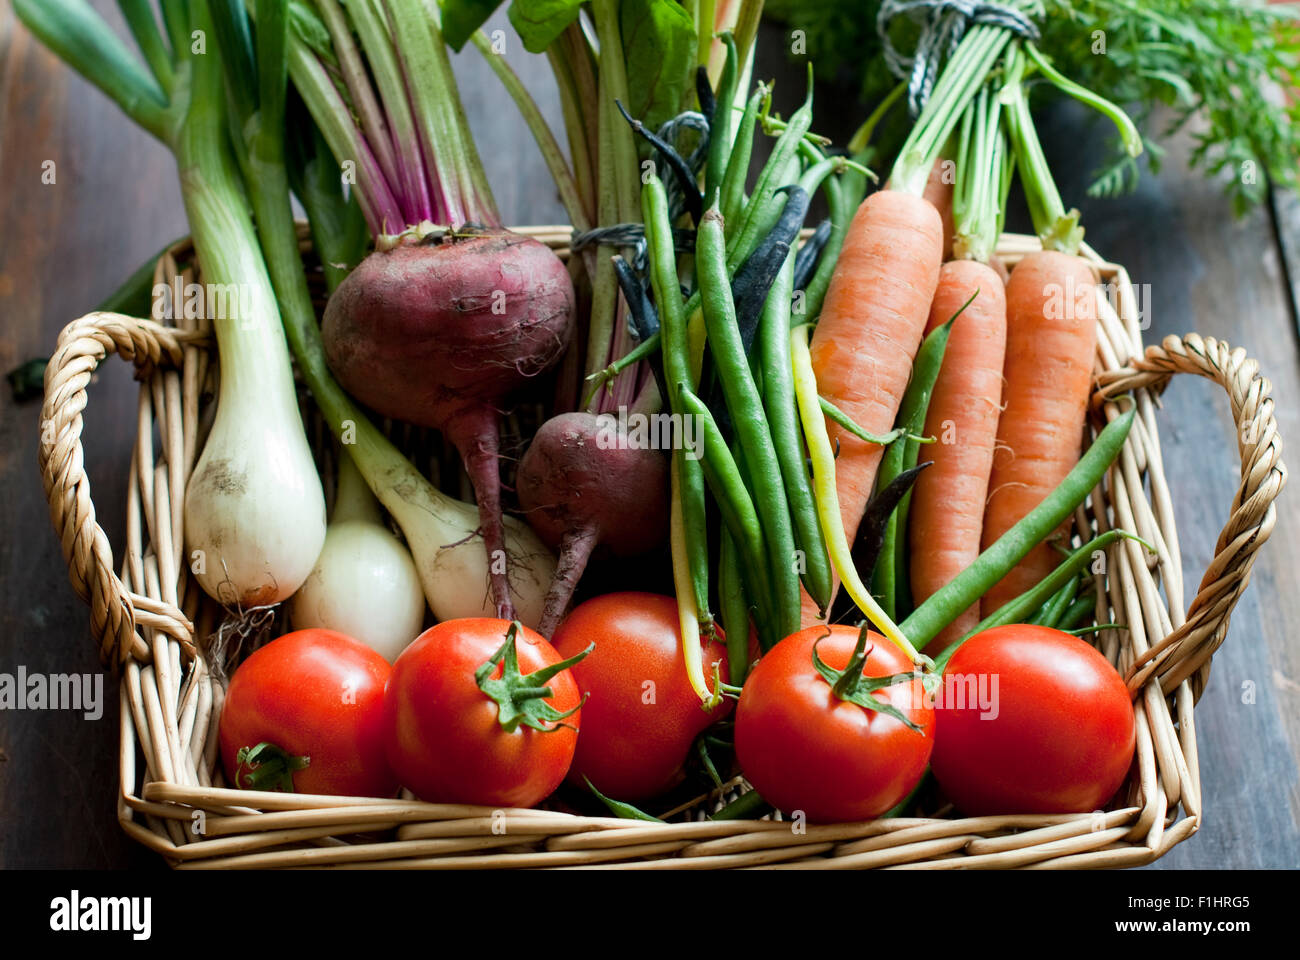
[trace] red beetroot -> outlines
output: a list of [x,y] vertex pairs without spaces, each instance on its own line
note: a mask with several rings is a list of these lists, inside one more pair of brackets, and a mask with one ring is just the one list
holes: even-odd
[[549,639],[562,618],[595,545],[601,544],[618,556],[632,556],[649,551],[663,541],[668,529],[668,462],[659,451],[631,445],[613,417],[579,412],[557,415],[541,426],[520,463],[516,480],[517,493],[527,520],[543,541],[559,552],[558,563],[537,631]]
[[[329,366],[347,391],[382,415],[441,430],[459,450],[474,486],[488,556],[505,559],[501,509],[498,440],[500,408],[507,397],[561,358],[572,334],[574,292],[567,269],[549,248],[535,240],[502,230],[434,234],[422,240],[404,240],[390,250],[373,252],[338,287],[326,306],[322,329]],[[504,562],[491,562],[492,594],[501,619],[514,619]]]

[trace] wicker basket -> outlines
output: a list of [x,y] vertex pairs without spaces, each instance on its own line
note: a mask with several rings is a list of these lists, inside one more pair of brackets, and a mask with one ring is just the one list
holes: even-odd
[[[40,462],[44,484],[74,589],[91,607],[92,630],[104,658],[121,668],[120,821],[126,832],[179,867],[226,868],[332,866],[408,868],[601,867],[684,868],[759,867],[806,869],[898,866],[935,868],[1112,867],[1148,864],[1197,830],[1202,812],[1193,709],[1260,546],[1273,531],[1275,499],[1286,480],[1268,382],[1241,350],[1192,334],[1143,349],[1134,295],[1125,270],[1084,248],[1113,295],[1099,297],[1096,420],[1119,412],[1107,398],[1133,391],[1140,413],[1117,462],[1075,518],[1080,530],[1099,532],[1116,525],[1139,534],[1158,549],[1154,557],[1132,540],[1111,547],[1106,581],[1099,583],[1097,621],[1127,624],[1128,631],[1103,631],[1095,642],[1126,679],[1134,696],[1138,747],[1134,773],[1107,810],[1081,815],[911,818],[801,827],[777,820],[708,821],[705,813],[746,786],[740,781],[682,808],[668,825],[540,810],[501,810],[423,802],[251,792],[222,787],[215,736],[224,691],[195,645],[221,617],[183,564],[182,502],[187,479],[195,461],[215,359],[207,329],[178,329],[115,314],[89,314],[65,328],[46,373]],[[1194,373],[1216,381],[1227,391],[1238,432],[1242,479],[1212,561],[1187,612],[1179,546],[1155,423],[1156,396],[1173,373]],[[112,549],[96,518],[80,442],[87,387],[97,366],[112,351],[135,364],[141,389],[127,505],[127,542],[117,571]],[[156,280],[169,283],[193,252],[181,243],[159,261]],[[998,249],[1009,266],[1038,244],[1033,238],[1008,235]],[[567,256],[568,228],[525,229]]]

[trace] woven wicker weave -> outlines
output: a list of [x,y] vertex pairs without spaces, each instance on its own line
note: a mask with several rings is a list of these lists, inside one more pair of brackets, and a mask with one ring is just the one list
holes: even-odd
[[[1268,382],[1241,350],[1192,334],[1142,349],[1135,299],[1125,270],[1085,250],[1114,295],[1099,297],[1096,417],[1113,417],[1120,408],[1108,399],[1133,392],[1140,413],[1117,463],[1076,516],[1076,528],[1094,534],[1115,525],[1137,533],[1156,548],[1154,556],[1129,539],[1111,547],[1107,578],[1099,578],[1097,622],[1127,624],[1128,629],[1100,632],[1096,644],[1126,678],[1134,695],[1138,749],[1135,773],[1108,810],[1085,815],[902,819],[804,827],[777,820],[707,821],[705,812],[746,787],[739,782],[676,813],[676,822],[662,824],[535,810],[505,810],[393,800],[260,793],[223,788],[215,750],[222,689],[195,645],[217,625],[219,615],[184,566],[181,503],[201,443],[201,400],[209,395],[216,354],[201,321],[184,330],[113,314],[89,314],[65,328],[47,370],[40,461],[45,488],[74,589],[91,607],[91,629],[105,659],[121,667],[120,823],[130,835],[181,867],[347,866],[405,868],[486,868],[596,865],[656,869],[741,867],[806,868],[928,867],[932,868],[1113,867],[1149,863],[1197,830],[1202,812],[1193,709],[1258,550],[1273,530],[1274,502],[1286,479]],[[1206,376],[1227,390],[1237,431],[1242,478],[1216,552],[1187,609],[1179,548],[1155,424],[1156,395],[1175,372]],[[121,566],[97,521],[80,443],[87,387],[98,364],[112,352],[134,363],[141,386]],[[169,283],[193,253],[182,243],[159,261],[156,280]],[[998,251],[1010,265],[1038,245],[1031,237],[1005,236]],[[563,228],[526,229],[565,256],[569,232]]]

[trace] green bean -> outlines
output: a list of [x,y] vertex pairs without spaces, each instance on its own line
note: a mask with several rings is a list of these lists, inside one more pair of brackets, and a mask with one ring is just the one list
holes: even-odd
[[[926,413],[933,388],[939,374],[955,315],[926,336],[915,358],[912,379],[899,406],[898,423],[906,433],[913,434],[923,429]],[[908,492],[903,498],[888,521],[875,569],[872,573],[872,588],[882,607],[890,616],[896,618],[899,610],[900,584],[906,577],[899,545],[904,538],[905,528],[902,524],[903,507],[910,501]],[[907,463],[909,444],[919,449],[907,436],[901,436],[887,448],[878,471],[878,483],[882,488],[903,472],[916,465],[914,453],[911,464]]]
[[718,687],[710,691],[704,669],[702,656],[701,627],[691,574],[691,562],[687,547],[681,497],[680,471],[681,457],[674,457],[670,465],[670,486],[671,490],[669,536],[673,582],[685,672],[691,687],[707,710],[721,702],[722,690]]
[[707,341],[736,436],[745,453],[756,503],[761,514],[766,538],[769,581],[778,639],[800,629],[800,601],[792,523],[775,446],[763,412],[763,404],[752,375],[735,314],[726,262],[724,228],[716,205],[706,212],[696,234],[696,271],[700,286]]
[[817,152],[817,159],[806,168],[798,180],[799,186],[810,196],[814,194],[830,176],[842,167],[843,159],[838,157],[828,158],[821,157]]
[[818,397],[821,408],[826,417],[836,423],[844,429],[865,442],[886,446],[892,443],[905,435],[905,430],[897,428],[884,435],[875,435],[868,432],[851,419],[847,414],[822,395]]
[[725,61],[716,92],[713,114],[710,118],[709,146],[705,180],[704,205],[708,208],[717,202],[715,195],[725,181],[725,175],[730,168],[729,156],[732,152],[732,113],[738,79],[737,49],[731,31],[724,31],[720,37],[726,49]]
[[645,812],[631,804],[611,798],[600,792],[592,783],[589,778],[584,776],[584,780],[591,793],[600,801],[618,818],[655,822],[666,822]]
[[726,223],[737,222],[745,199],[744,193],[754,138],[757,115],[766,93],[761,90],[751,96],[740,122],[722,183],[719,204]]
[[1121,538],[1133,539],[1146,545],[1139,537],[1119,529],[1113,529],[1098,536],[1072,553],[1055,570],[1036,585],[983,619],[975,628],[944,650],[936,660],[936,669],[940,670],[960,645],[975,635],[995,627],[1023,622],[1029,613],[1045,603],[1050,603],[1061,589],[1069,586],[1071,580],[1077,582],[1078,572],[1090,562],[1093,554]]
[[1077,575],[1068,580],[1046,604],[1040,624],[1053,628],[1057,627],[1061,617],[1071,604],[1077,595],[1079,584],[1079,579]]
[[1050,535],[1095,488],[1119,453],[1132,426],[1136,408],[1132,406],[1106,426],[1063,481],[1038,505],[981,554],[969,567],[920,605],[899,627],[912,643],[923,646],[1007,574],[1036,545]]
[[[651,173],[642,188],[642,204],[650,266],[651,281],[660,318],[662,342],[662,361],[667,382],[693,384],[685,317],[682,304],[666,196],[662,182]],[[699,460],[686,457],[682,449],[673,453],[679,464],[684,533],[696,609],[707,630],[711,625],[708,583],[709,570],[705,487],[702,467]],[[671,397],[666,398],[673,412],[681,414],[680,404]]]
[[738,549],[729,531],[724,527],[720,533],[718,578],[719,612],[726,639],[729,683],[742,684],[748,671],[748,649],[750,616]]
[[752,789],[710,816],[710,820],[723,820],[756,818],[771,807],[756,790]]
[[585,409],[589,404],[592,397],[603,387],[614,379],[627,368],[653,355],[661,350],[662,331],[657,331],[621,357],[611,362],[608,366],[597,371],[586,378],[592,384],[581,408]]
[[[755,612],[756,621],[767,624],[772,624],[776,622],[772,611],[770,586],[756,596],[746,592],[746,598]],[[744,450],[737,438],[733,437],[729,443],[728,448],[746,493],[753,489]],[[772,644],[781,639],[769,630],[762,638],[764,651]],[[742,580],[748,591],[754,585],[752,576],[749,581]],[[717,423],[715,417],[713,423]]]
[[1096,597],[1089,595],[1078,597],[1061,617],[1056,625],[1057,629],[1067,631],[1077,628],[1084,618],[1095,613],[1096,605]]
[[831,601],[833,583],[829,555],[819,523],[806,463],[794,391],[789,332],[789,313],[793,284],[794,256],[791,252],[780,271],[764,306],[759,329],[759,357],[763,375],[763,402],[789,505],[796,547],[802,552],[801,579],[823,618]]
[[1057,592],[1043,602],[1032,614],[1021,622],[1031,625],[1044,625],[1044,622],[1048,615],[1054,602],[1068,589],[1068,584],[1061,587]]
[[[684,381],[677,381],[676,390],[683,415],[694,417],[702,435],[703,456],[700,462],[724,523],[730,532],[754,582],[755,594],[762,615],[765,606],[770,607],[771,590],[766,559],[766,536],[758,512],[725,440],[708,408]],[[774,626],[769,617],[759,616],[760,637],[766,632],[770,638]]]

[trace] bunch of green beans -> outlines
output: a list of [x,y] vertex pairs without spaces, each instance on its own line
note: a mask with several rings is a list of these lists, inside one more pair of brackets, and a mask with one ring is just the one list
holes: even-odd
[[792,252],[779,274],[763,310],[758,333],[758,349],[763,378],[763,401],[791,514],[795,546],[798,551],[800,577],[809,595],[824,616],[831,600],[833,580],[828,550],[819,523],[809,475],[805,465],[803,440],[797,412],[789,334],[794,258]]
[[[662,360],[665,377],[669,384],[694,385],[685,315],[681,299],[666,191],[658,177],[650,173],[643,185],[641,200],[649,258],[650,279],[660,317],[660,331],[663,345]],[[711,624],[708,581],[709,574],[705,485],[702,464],[679,448],[673,452],[679,474],[681,507],[696,610],[706,628]],[[684,418],[680,391],[671,390],[667,400],[673,413]]]
[[[711,621],[708,512],[716,508],[720,521],[716,602],[728,640],[728,657],[733,683],[744,678],[751,612],[764,650],[800,628],[800,583],[824,612],[829,605],[834,580],[815,501],[795,397],[789,338],[796,303],[819,310],[842,238],[866,184],[862,171],[853,169],[849,190],[837,181],[852,167],[841,159],[827,159],[806,139],[812,122],[812,90],[781,130],[749,196],[744,193],[756,127],[771,93],[762,88],[749,99],[732,142],[732,112],[737,74],[732,43],[724,36],[728,57],[714,101],[704,192],[708,210],[697,228],[693,272],[694,290],[684,300],[679,278],[691,275],[674,250],[665,189],[653,172],[644,177],[642,201],[651,284],[660,317],[660,331],[604,372],[608,375],[658,349],[672,413],[692,418],[703,440],[703,459],[696,461],[675,451],[683,549],[694,605],[703,624]],[[775,278],[761,303],[753,345],[749,347],[753,325],[741,328],[731,285],[740,267],[757,254],[776,254],[803,207],[787,209],[786,187],[798,185],[808,192],[825,190],[833,214],[831,236],[803,297],[793,291],[794,251],[787,253]],[[708,377],[716,379],[721,397],[701,388],[702,344],[710,361]],[[726,406],[711,411],[702,396]]]
[[[750,575],[756,580],[757,598],[770,591],[767,616],[758,626],[765,648],[799,629],[799,583],[791,517],[779,463],[762,402],[739,331],[727,268],[724,224],[716,204],[706,212],[697,232],[695,261],[708,344],[738,444],[743,451],[755,507],[762,520],[757,545],[763,548],[765,558],[749,557]],[[705,430],[706,462],[713,460],[708,450],[714,438]],[[723,501],[723,489],[716,489],[714,494]],[[737,545],[744,549],[744,542],[737,536]],[[743,490],[738,472],[734,478]]]

